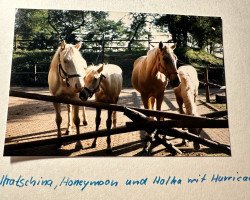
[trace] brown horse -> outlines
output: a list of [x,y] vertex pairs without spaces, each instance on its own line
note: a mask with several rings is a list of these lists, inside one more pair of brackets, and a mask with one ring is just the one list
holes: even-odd
[[153,109],[155,101],[156,99],[156,109],[161,111],[161,107],[164,95],[164,91],[167,85],[169,80],[172,87],[175,87],[179,85],[180,81],[177,71],[176,62],[177,64],[177,58],[173,52],[176,47],[175,43],[172,47],[163,46],[163,42],[160,42],[158,47],[148,51],[147,56],[140,57],[134,62],[134,66],[132,74],[132,84],[135,89],[140,92],[143,103],[145,109]]
[[[82,100],[87,100],[87,98],[83,98],[80,96],[84,96],[84,91],[86,90],[84,86],[84,79],[85,71],[87,67],[87,63],[81,55],[79,49],[81,48],[81,44],[79,43],[75,45],[69,44],[68,45],[64,40],[60,45],[53,57],[50,66],[48,77],[48,81],[50,93],[54,96],[57,96],[67,98],[79,99],[79,95]],[[66,134],[70,134],[72,127],[72,122],[74,122],[78,136],[80,134],[79,125],[80,125],[79,110],[79,106],[74,106],[68,105],[68,126]],[[60,103],[54,103],[54,107],[56,112],[56,121],[58,132],[58,138],[62,137],[61,136],[61,124],[62,120],[61,113],[61,107]],[[76,148],[83,148],[79,140],[76,144]],[[84,125],[87,125],[86,117],[83,111]],[[72,114],[72,106],[73,108],[73,117]]]

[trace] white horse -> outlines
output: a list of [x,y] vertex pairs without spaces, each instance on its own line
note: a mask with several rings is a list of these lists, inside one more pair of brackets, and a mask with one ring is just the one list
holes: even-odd
[[[79,99],[79,93],[82,94],[84,89],[84,82],[83,78],[85,74],[85,71],[87,67],[87,63],[86,62],[79,51],[81,47],[81,43],[75,44],[77,45],[67,44],[64,40],[60,45],[53,57],[50,66],[48,77],[49,90],[52,95],[57,96],[68,98]],[[70,133],[72,129],[72,123],[73,121],[76,127],[77,135],[81,134],[79,128],[80,123],[79,112],[79,107],[75,106],[67,105],[68,113],[68,125],[67,129],[66,134]],[[56,121],[58,132],[58,138],[61,138],[61,124],[62,120],[61,113],[61,107],[60,103],[53,103],[56,113]],[[84,110],[83,111],[83,124],[87,126],[87,122]],[[80,141],[77,141],[76,148],[82,148],[82,145]],[[72,106],[73,108],[73,118],[72,115]]]
[[[197,111],[196,99],[198,95],[198,91],[199,83],[197,72],[193,66],[189,65],[185,65],[178,68],[178,73],[180,77],[181,81],[181,82],[178,87],[174,88],[174,92],[176,97],[177,103],[179,107],[179,111],[181,114],[185,114],[195,116],[199,116],[198,112]],[[188,131],[192,133],[199,134],[198,129],[190,128],[189,127]],[[195,149],[196,149],[200,148],[198,144],[194,143],[194,145]],[[185,111],[187,112],[184,112],[183,107],[183,103],[185,106]],[[183,143],[185,143],[185,140],[183,140]]]
[[[91,66],[87,68],[86,73],[84,80],[85,82],[85,86],[90,89],[85,91],[87,91],[86,97],[90,97],[94,92],[96,102],[101,102],[115,104],[117,103],[122,87],[122,81],[123,81],[121,68],[119,66],[111,64],[106,64],[108,65]],[[113,128],[117,127],[116,126],[116,111],[108,110],[108,117],[106,123],[108,134],[110,131],[112,122],[113,120]],[[96,111],[96,131],[98,131],[101,120],[101,109],[97,108]],[[111,142],[111,138],[110,133],[107,138],[107,151],[112,153]],[[95,138],[92,144],[92,148],[96,147],[97,138]],[[112,117],[114,119],[111,119],[111,115]]]

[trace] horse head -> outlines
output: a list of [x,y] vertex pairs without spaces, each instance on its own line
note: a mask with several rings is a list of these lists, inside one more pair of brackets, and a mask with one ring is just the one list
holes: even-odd
[[84,79],[84,83],[85,85],[83,89],[80,93],[80,96],[79,96],[81,100],[86,101],[87,99],[92,97],[95,92],[99,91],[99,87],[102,80],[106,77],[101,73],[103,70],[104,65],[101,65],[97,66],[92,66],[88,68],[87,67],[86,73]]
[[176,47],[176,44],[172,45],[171,47],[165,46],[164,47],[162,42],[160,42],[159,45],[157,52],[159,59],[159,63],[158,67],[160,72],[164,74],[169,78],[171,86],[174,87],[178,86],[180,83],[180,79],[178,75],[177,68],[177,57],[174,53],[173,51]]
[[68,44],[64,41],[63,41],[58,49],[58,55],[59,59],[58,70],[59,74],[63,81],[64,82],[66,83],[67,87],[74,91],[76,93],[81,92],[84,87],[84,83],[83,78],[87,64],[86,62],[81,55],[80,51],[79,50],[81,47],[81,43],[75,44],[77,45]]

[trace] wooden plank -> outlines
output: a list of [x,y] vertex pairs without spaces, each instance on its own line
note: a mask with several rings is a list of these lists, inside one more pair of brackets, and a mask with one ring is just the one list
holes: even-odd
[[171,120],[161,121],[157,121],[139,122],[127,122],[126,125],[128,127],[142,127],[147,128],[154,127],[155,129],[162,128],[160,129],[171,128],[228,128],[228,120],[224,119],[197,119],[193,120]]
[[[114,104],[110,104],[92,101],[89,100],[84,102],[80,100],[78,100],[66,98],[51,96],[32,93],[21,92],[21,91],[10,90],[10,96],[11,96],[30,99],[43,101],[60,103],[69,104],[88,107],[104,109],[108,110],[112,110],[120,112],[124,112],[125,110],[125,106]],[[198,117],[182,114],[167,112],[152,110],[144,109],[133,107],[126,107],[135,110],[139,112],[148,116],[160,117],[179,120],[178,119],[188,120],[194,119],[202,119],[200,118],[207,119],[204,117]]]

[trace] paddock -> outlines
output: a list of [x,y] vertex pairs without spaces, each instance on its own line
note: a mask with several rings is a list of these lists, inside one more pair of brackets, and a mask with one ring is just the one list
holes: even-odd
[[[17,156],[21,155],[26,156],[109,156],[143,156],[142,151],[145,144],[145,131],[137,130],[126,133],[120,133],[111,136],[112,138],[113,154],[106,154],[106,137],[99,138],[96,148],[91,148],[93,139],[89,139],[83,140],[84,150],[75,150],[75,142],[65,142],[60,149],[54,144],[40,146],[29,148],[14,150],[8,149],[9,146],[22,143],[57,138],[57,130],[55,120],[55,114],[53,106],[51,102],[41,101],[10,96],[9,103],[8,117],[6,131],[5,151],[4,156]],[[228,156],[227,154],[216,151],[202,144],[200,150],[194,150],[191,141],[188,147],[184,146],[178,147],[183,139],[168,136],[168,141],[179,148],[183,152],[175,156]],[[204,128],[201,133],[201,137],[222,144],[230,146],[229,132],[229,128]],[[129,87],[122,90],[118,104],[123,106],[143,108],[139,93]],[[162,111],[169,113],[178,113],[178,108],[173,91],[172,89],[166,89],[164,100],[162,107]],[[205,90],[200,89],[197,103],[198,107],[198,111],[201,115],[216,112],[215,108],[205,103],[206,97]],[[89,132],[94,132],[95,128],[95,109],[90,107],[86,107],[88,123],[87,127],[81,125],[80,130],[81,134]],[[152,153],[151,156],[172,156],[171,152],[163,145],[158,143],[153,143]],[[13,90],[46,95],[50,95],[47,88],[22,88],[14,87]],[[133,122],[121,112],[117,112],[117,125],[121,132],[123,131],[122,127],[128,122]],[[62,122],[63,133],[66,129],[67,118],[66,104],[62,107],[63,124]],[[105,122],[107,113],[104,111],[102,114],[102,121],[100,127],[101,130],[106,128]],[[73,129],[72,135],[76,134]]]

